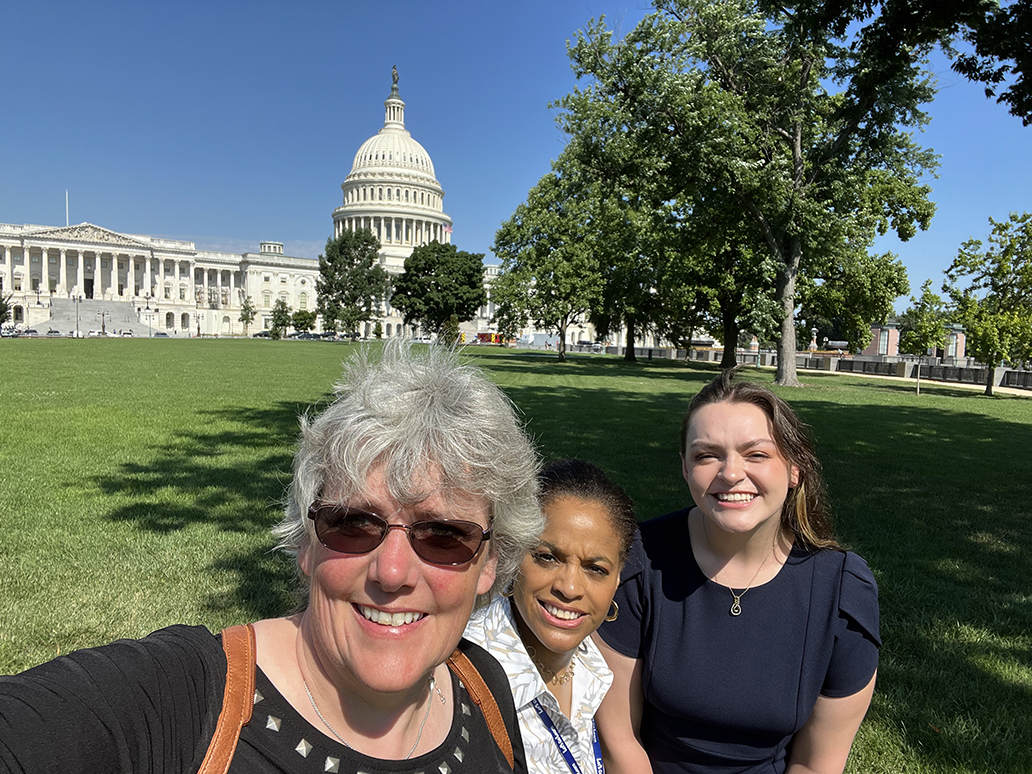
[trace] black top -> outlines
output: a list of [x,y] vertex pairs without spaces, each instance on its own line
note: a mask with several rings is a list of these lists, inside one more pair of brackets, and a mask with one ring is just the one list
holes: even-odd
[[677,772],[775,774],[785,771],[788,744],[810,716],[818,695],[843,698],[865,688],[877,668],[879,640],[876,583],[864,560],[855,554],[837,551],[808,552],[794,546],[784,566],[772,580],[741,595],[741,615],[731,616],[731,591],[705,577],[693,556],[686,509],[641,524],[641,542],[635,544],[616,597],[621,610],[618,619],[599,628],[601,637],[618,652],[643,661],[642,686],[646,702],[642,720],[642,741],[657,774]]
[[[206,752],[221,708],[227,668],[220,640],[202,627],[173,626],[136,641],[127,640],[72,653],[12,677],[0,677],[0,772],[59,772],[63,774],[125,772],[187,774],[197,770]],[[452,731],[436,750],[409,760],[391,761],[374,759],[349,749],[310,724],[287,703],[260,669],[256,671],[256,703],[250,724],[243,729],[229,772],[320,774],[327,772],[510,772],[507,763],[491,736],[483,716],[453,674]],[[526,773],[522,741],[506,676],[498,663],[479,647],[463,640],[459,645],[476,666],[495,696],[509,732],[516,760],[515,772]]]

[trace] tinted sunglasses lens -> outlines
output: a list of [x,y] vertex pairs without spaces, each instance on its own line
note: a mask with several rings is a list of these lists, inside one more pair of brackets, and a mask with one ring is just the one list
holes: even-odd
[[315,524],[316,533],[320,541],[328,548],[339,553],[354,554],[365,554],[375,549],[383,540],[387,530],[387,523],[376,515],[364,511],[336,506],[321,506],[310,511]]
[[416,554],[429,563],[447,565],[458,565],[470,562],[478,553],[486,534],[480,526],[473,522],[431,520],[414,523],[410,529],[410,541]]

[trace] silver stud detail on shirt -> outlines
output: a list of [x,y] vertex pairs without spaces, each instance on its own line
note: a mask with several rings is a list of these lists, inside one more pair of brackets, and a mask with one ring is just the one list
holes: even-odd
[[280,718],[270,715],[269,716],[266,724],[266,728],[278,732],[280,729],[282,722]]
[[299,743],[295,749],[302,757],[307,757],[308,753],[313,749],[313,746],[303,738],[302,738]]
[[450,774],[451,769],[447,762],[442,762],[438,769],[442,774]]
[[264,698],[260,692],[256,688],[254,696],[254,702],[252,703],[256,704],[263,700],[263,698]]
[[462,762],[464,757],[463,752],[460,747],[456,747],[453,754],[460,764]]
[[339,764],[340,760],[339,758],[327,757],[325,761],[324,770],[326,772],[339,772]]

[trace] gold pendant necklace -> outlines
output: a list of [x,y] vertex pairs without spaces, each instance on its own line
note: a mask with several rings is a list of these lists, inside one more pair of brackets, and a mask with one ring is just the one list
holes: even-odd
[[[734,589],[722,582],[720,578],[720,572],[715,573],[715,580],[729,590],[732,596],[733,600],[729,610],[729,614],[734,617],[741,615],[742,609],[740,602],[742,596],[752,588],[753,584],[768,560],[773,554],[777,539],[777,531],[776,533],[771,548],[744,590],[737,594]],[[704,514],[702,515],[704,535],[712,550],[716,551],[709,537]]]

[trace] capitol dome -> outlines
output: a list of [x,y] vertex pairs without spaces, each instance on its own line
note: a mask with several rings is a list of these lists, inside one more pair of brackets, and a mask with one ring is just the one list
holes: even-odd
[[387,171],[391,169],[400,169],[415,175],[423,175],[436,184],[433,165],[429,155],[421,145],[413,139],[408,131],[383,131],[365,141],[356,154],[350,175],[372,171]]
[[452,220],[443,210],[444,191],[437,179],[430,155],[405,127],[404,104],[399,95],[397,70],[393,69],[391,93],[384,103],[385,118],[383,127],[361,145],[355,155],[351,170],[342,184],[343,204],[333,211],[334,237],[338,236],[346,229],[369,228],[381,243],[380,263],[392,274],[402,273],[405,260],[415,246],[433,241],[450,243]]

